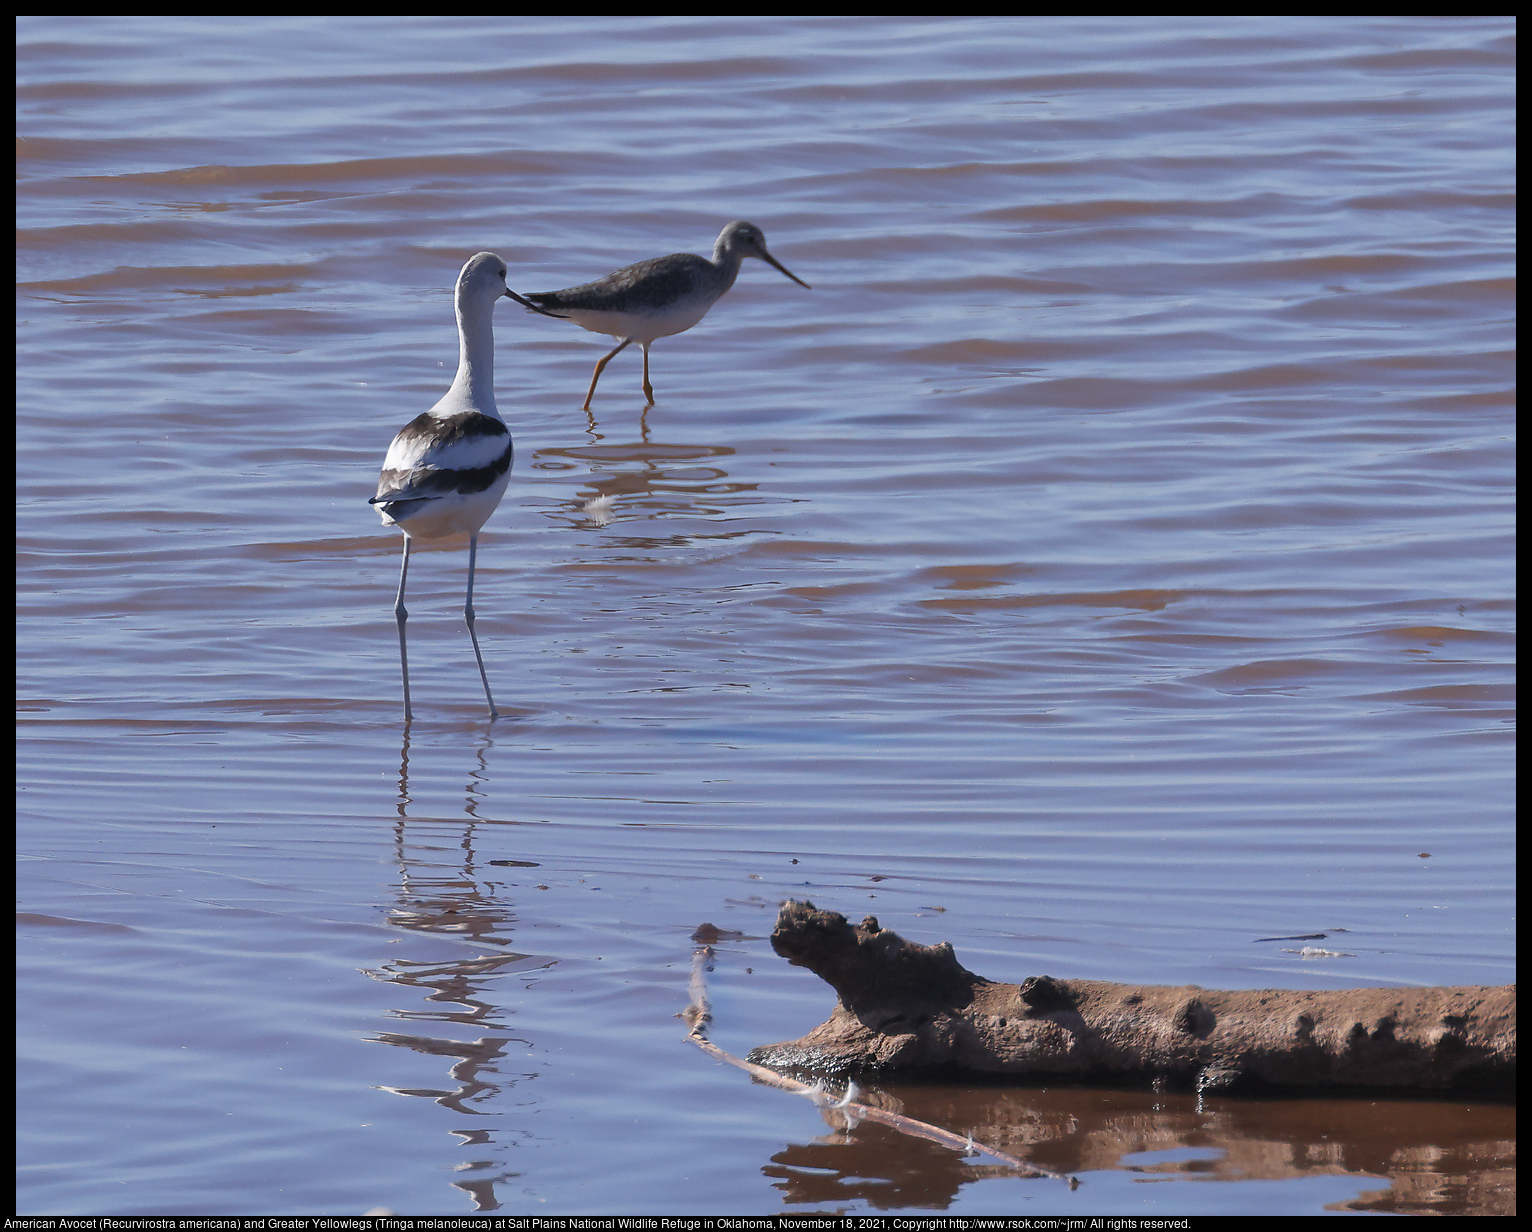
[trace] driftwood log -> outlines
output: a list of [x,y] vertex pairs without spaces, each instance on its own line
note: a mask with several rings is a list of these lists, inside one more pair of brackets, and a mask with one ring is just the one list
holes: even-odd
[[783,904],[771,941],[777,953],[825,978],[839,995],[831,1018],[799,1040],[754,1048],[747,1056],[754,1064],[833,1075],[869,1072],[1123,1083],[1162,1082],[1230,1095],[1297,1088],[1334,1093],[1345,1089],[1467,1094],[1512,1101],[1515,1081],[1515,987],[1364,988],[1340,991],[1226,991],[1033,977],[1019,985],[990,982],[960,966],[949,943],[923,947],[881,928],[873,916],[854,927],[842,916],[800,901]]

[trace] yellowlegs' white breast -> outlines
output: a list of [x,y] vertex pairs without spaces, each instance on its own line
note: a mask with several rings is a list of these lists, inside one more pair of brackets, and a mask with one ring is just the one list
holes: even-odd
[[655,402],[649,378],[649,347],[655,339],[683,332],[698,323],[718,299],[733,285],[745,256],[761,259],[807,289],[809,285],[791,273],[768,252],[762,230],[746,221],[728,223],[717,239],[712,260],[686,252],[637,262],[589,283],[558,291],[523,295],[510,294],[526,307],[541,314],[566,318],[590,331],[623,339],[617,347],[598,360],[583,408],[587,411],[605,365],[631,342],[640,342],[644,353],[643,388],[650,406]]
[[456,284],[455,303],[461,357],[453,384],[437,404],[402,428],[389,446],[373,503],[378,509],[385,525],[397,526],[405,536],[396,611],[406,721],[412,719],[406,644],[404,595],[412,538],[432,539],[465,533],[469,535],[468,579],[465,616],[491,717],[498,717],[476,636],[472,595],[478,532],[497,507],[507,487],[513,455],[512,439],[496,407],[493,389],[493,307],[500,298],[516,298],[506,287],[507,264],[494,253],[479,252],[464,265]]

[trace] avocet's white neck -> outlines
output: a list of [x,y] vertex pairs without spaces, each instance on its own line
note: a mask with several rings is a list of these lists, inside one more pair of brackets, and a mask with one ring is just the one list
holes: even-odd
[[443,401],[499,419],[494,393],[494,346],[492,316],[495,299],[481,294],[465,294],[464,289],[459,287],[456,297],[456,313],[460,342],[460,359],[455,379]]

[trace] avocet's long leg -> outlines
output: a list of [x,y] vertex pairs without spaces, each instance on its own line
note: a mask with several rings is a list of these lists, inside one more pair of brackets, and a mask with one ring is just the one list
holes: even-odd
[[589,411],[591,402],[600,376],[605,366],[613,357],[630,344],[633,339],[628,337],[599,361],[595,367],[591,384],[582,410]]
[[649,377],[649,342],[643,342],[643,388],[649,405],[653,405],[655,400]]
[[499,718],[492,696],[474,627],[475,623],[475,615],[472,603],[472,594],[476,557],[477,531],[470,535],[470,555],[469,559],[467,592],[465,604],[465,618],[472,642],[486,697],[491,718]]
[[404,702],[405,721],[411,721],[412,717],[407,657],[406,634],[406,622],[408,614],[404,604],[404,599],[411,540],[406,534],[403,538],[403,552],[399,587],[394,608],[398,632]]

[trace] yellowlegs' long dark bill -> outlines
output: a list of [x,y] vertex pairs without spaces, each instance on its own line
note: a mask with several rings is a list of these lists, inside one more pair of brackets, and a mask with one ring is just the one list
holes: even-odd
[[384,524],[398,527],[404,534],[403,558],[395,607],[406,721],[412,720],[406,640],[404,596],[412,538],[433,539],[464,533],[470,536],[465,616],[491,717],[498,717],[476,635],[472,596],[478,533],[500,502],[508,484],[513,452],[511,436],[497,409],[493,389],[493,307],[503,297],[517,298],[506,287],[507,264],[494,253],[480,252],[465,264],[456,283],[455,302],[461,356],[454,383],[436,405],[401,428],[388,449],[373,504],[378,508]]
[[655,402],[649,375],[649,348],[653,340],[685,331],[699,322],[719,298],[733,285],[745,257],[760,258],[806,289],[812,289],[769,254],[762,230],[747,221],[735,221],[725,226],[717,240],[712,260],[688,253],[676,253],[627,266],[592,282],[554,292],[511,295],[526,307],[541,314],[566,318],[590,331],[622,339],[618,346],[598,360],[583,408],[587,412],[603,369],[615,355],[637,340],[644,351],[643,387],[649,406]]

